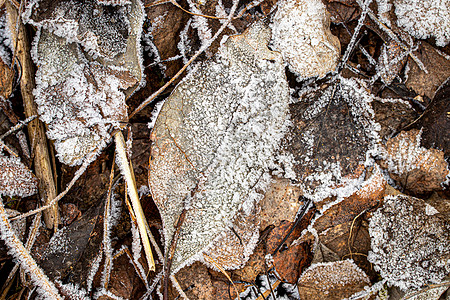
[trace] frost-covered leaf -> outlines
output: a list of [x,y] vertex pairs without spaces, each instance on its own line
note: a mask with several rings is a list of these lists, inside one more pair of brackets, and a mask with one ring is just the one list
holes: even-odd
[[379,272],[383,278],[387,279],[389,283],[405,290],[422,288],[425,284],[438,283],[450,272],[450,223],[437,213],[432,213],[423,200],[407,196],[386,196],[383,206],[374,213],[370,221],[369,231],[371,236],[371,243],[372,249],[369,253],[368,260],[375,265],[375,270]]
[[[288,87],[280,54],[268,50],[267,46],[271,31],[258,21],[242,35],[230,37],[220,49],[214,59],[202,64],[191,72],[175,89],[162,108],[151,135],[152,141],[149,182],[153,197],[160,211],[164,227],[165,245],[166,251],[171,242],[177,220],[184,207],[188,210],[182,227],[173,262],[174,273],[184,265],[200,259],[201,253],[211,248],[214,240],[220,239],[224,231],[228,230],[240,208],[246,216],[251,213],[255,204],[259,201],[270,179],[267,173],[274,153],[287,128],[288,104],[290,100]],[[248,244],[245,253],[250,253],[253,245]]]
[[439,190],[443,188],[442,183],[445,182],[450,174],[447,163],[444,158],[444,153],[436,149],[427,149],[420,146],[421,136],[421,131],[417,130],[411,130],[407,132],[402,132],[395,137],[387,141],[386,145],[383,152],[383,158],[379,164],[388,171],[390,176],[402,187],[415,193],[422,193],[430,191]]
[[10,197],[17,196],[21,197],[25,197],[33,195],[37,192],[38,184],[38,180],[28,168],[21,162],[19,158],[14,157],[10,157],[0,154],[0,195],[5,195]]
[[294,125],[289,133],[285,144],[286,152],[293,156],[295,160],[292,167],[296,175],[296,179],[305,190],[305,194],[315,200],[319,201],[332,195],[349,196],[355,191],[355,187],[363,181],[361,177],[363,168],[371,164],[370,156],[376,153],[379,140],[378,132],[380,127],[374,120],[374,114],[371,104],[374,98],[362,83],[353,79],[348,79],[337,77],[336,80],[312,90],[307,90],[296,103],[291,105],[291,112]]
[[[112,19],[104,20],[103,25],[86,30],[95,30],[99,37],[94,38],[100,48],[96,48],[82,39],[76,38],[79,30],[85,26],[81,23],[72,24],[67,15],[89,11],[94,6],[99,9],[98,5],[90,1],[86,3],[76,1],[32,2],[28,8],[30,13],[34,13],[42,19],[36,23],[39,28],[33,47],[34,60],[39,67],[36,74],[36,88],[34,92],[41,119],[48,124],[47,136],[54,140],[59,159],[63,162],[70,165],[80,164],[87,153],[105,145],[105,139],[109,137],[108,132],[112,126],[118,126],[119,122],[127,120],[127,114],[125,101],[126,95],[132,92],[141,79],[141,67],[139,43],[143,14],[140,2],[136,0],[129,5],[105,7],[98,13],[109,15]],[[120,37],[124,43],[108,35],[115,30],[106,27],[110,22],[113,28],[124,26],[126,34]],[[98,53],[96,60],[91,55],[94,48]],[[90,35],[83,31],[82,38]],[[116,51],[110,47],[122,47]]]
[[128,21],[127,11],[127,7],[121,7],[105,5],[96,0],[61,0],[57,1],[51,0],[32,0],[28,5],[24,14],[24,19],[35,26],[44,28],[56,35],[65,39],[69,42],[74,42],[79,43],[83,46],[84,50],[94,56],[99,55],[106,58],[111,59],[117,55],[126,51],[128,36],[130,32],[130,25]]
[[273,17],[272,32],[272,43],[274,50],[281,52],[283,56],[288,62],[291,71],[298,74],[302,77],[323,76],[327,73],[334,70],[338,62],[340,55],[340,41],[330,32],[330,20],[324,4],[319,0],[282,0],[278,2],[277,11]]
[[397,17],[397,24],[413,36],[420,39],[424,39],[432,37],[436,37],[436,44],[443,47],[450,42],[450,2],[447,0],[425,0],[421,1],[409,0],[394,0],[395,13]]
[[317,300],[328,299],[343,299],[352,295],[352,294],[361,290],[370,283],[368,276],[351,260],[340,261],[324,263],[312,264],[308,269],[303,272],[298,282],[299,293],[303,299]]

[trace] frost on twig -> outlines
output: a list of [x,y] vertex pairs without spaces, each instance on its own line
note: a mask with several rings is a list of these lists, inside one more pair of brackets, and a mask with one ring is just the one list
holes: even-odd
[[0,198],[0,238],[5,241],[6,246],[8,247],[10,253],[31,278],[32,282],[37,288],[38,293],[45,299],[62,299],[53,283],[49,281],[49,280],[16,235],[13,230],[7,216],[2,200]]
[[123,2],[129,4],[112,6],[100,4],[96,1],[58,1],[34,0],[29,3],[24,14],[24,20],[38,27],[38,31],[33,46],[33,58],[38,66],[36,77],[37,86],[34,92],[41,119],[48,124],[47,136],[55,141],[55,146],[59,159],[64,163],[71,165],[81,164],[86,155],[99,147],[106,145],[105,141],[109,136],[110,129],[119,127],[121,122],[127,121],[126,97],[135,90],[142,77],[141,68],[140,38],[143,19],[143,9],[139,0]]
[[450,271],[450,246],[448,242],[450,238],[450,223],[422,200],[407,196],[399,195],[386,197],[383,206],[374,213],[370,221],[369,229],[372,249],[369,253],[368,260],[375,265],[375,270],[379,272],[383,278],[387,279],[389,284],[397,286],[403,290],[414,290],[431,283],[439,283]]
[[[173,260],[173,273],[184,266],[202,258],[201,253],[211,248],[214,241],[220,239],[225,231],[229,229],[240,207],[248,217],[252,212],[254,205],[260,200],[269,180],[267,172],[278,144],[287,129],[288,104],[290,99],[281,56],[267,48],[270,32],[262,22],[256,22],[243,34],[229,38],[221,47],[213,60],[203,63],[187,75],[164,103],[151,135],[152,141],[149,182],[153,197],[161,214],[164,226],[165,250],[169,248],[177,220],[183,210],[187,212]],[[247,254],[251,252],[255,244],[244,244]],[[247,260],[244,255],[240,262]]]
[[338,38],[331,33],[330,28],[330,20],[324,4],[319,0],[282,0],[278,2],[278,7],[276,12],[272,19],[273,23],[271,26],[273,32],[271,42],[275,50],[281,52],[284,58],[288,62],[290,70],[298,74],[302,77],[323,76],[336,68],[340,55],[340,43]]

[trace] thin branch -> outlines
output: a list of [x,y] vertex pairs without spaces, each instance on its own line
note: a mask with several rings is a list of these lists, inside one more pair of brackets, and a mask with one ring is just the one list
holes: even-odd
[[137,221],[138,227],[141,237],[149,268],[150,271],[155,271],[155,265],[149,240],[146,230],[144,220],[145,220],[145,216],[140,203],[136,185],[133,172],[127,157],[126,151],[126,147],[124,139],[120,130],[115,134],[116,150],[116,161],[120,169],[122,174],[125,178],[128,187],[127,189]]

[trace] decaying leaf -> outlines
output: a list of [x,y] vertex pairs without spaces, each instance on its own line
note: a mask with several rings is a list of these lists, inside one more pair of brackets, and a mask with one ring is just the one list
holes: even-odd
[[286,152],[292,155],[295,160],[292,167],[296,175],[296,179],[305,191],[305,195],[316,201],[319,201],[333,195],[348,196],[354,192],[356,186],[362,183],[364,166],[368,166],[372,164],[370,157],[377,153],[379,138],[378,133],[380,126],[374,120],[374,113],[371,106],[374,96],[368,93],[363,83],[355,80],[338,77],[334,81],[312,90],[308,90],[296,103],[292,104],[290,109],[294,125],[287,136],[285,146]]
[[[256,22],[242,35],[230,37],[220,49],[214,59],[198,66],[177,86],[162,108],[151,135],[152,141],[149,180],[149,185],[163,221],[166,251],[170,245],[177,220],[183,210],[187,210],[173,261],[174,273],[183,266],[197,260],[202,260],[202,252],[208,250],[228,231],[240,208],[245,216],[251,215],[254,206],[262,197],[270,178],[267,173],[275,151],[288,126],[287,116],[290,97],[281,56],[266,47],[270,38],[270,30],[261,22]],[[244,244],[245,253],[250,254],[256,243]],[[221,267],[235,268],[236,264]]]
[[383,152],[383,158],[379,164],[388,171],[390,176],[402,187],[415,193],[422,193],[430,191],[439,190],[443,188],[442,183],[445,182],[450,174],[447,163],[444,158],[444,153],[436,149],[427,149],[420,146],[421,135],[421,131],[413,129],[407,132],[402,132],[398,135],[387,142]]
[[442,294],[443,294],[448,290],[450,285],[450,281],[446,281],[441,283],[442,284],[428,286],[418,291],[411,292],[406,294],[401,300],[436,300],[441,299]]
[[71,165],[80,164],[85,155],[97,148],[104,147],[110,128],[119,126],[120,121],[126,121],[127,115],[125,97],[134,90],[141,80],[140,36],[143,19],[143,13],[140,1],[135,0],[124,6],[108,6],[93,1],[56,1],[34,0],[28,5],[25,14],[25,20],[38,27],[33,49],[33,57],[38,67],[36,78],[37,85],[34,93],[41,119],[48,124],[47,136],[54,140],[59,159],[64,163]]
[[375,265],[375,270],[379,272],[383,278],[387,279],[390,284],[397,286],[403,290],[417,289],[427,284],[440,282],[450,271],[450,246],[448,242],[450,238],[450,223],[443,218],[437,211],[420,199],[402,195],[385,197],[384,205],[375,212],[371,219],[369,228],[372,250],[369,254],[368,260]]
[[340,43],[338,38],[333,35],[330,30],[330,20],[324,4],[319,0],[279,0],[277,11],[273,17],[272,32],[272,44],[275,50],[279,51],[288,62],[291,71],[298,74],[302,77],[323,76],[327,73],[334,70],[340,57]]
[[313,265],[303,272],[298,282],[299,293],[302,298],[311,300],[332,299],[340,300],[346,298],[363,289],[366,285],[370,284],[370,281],[366,274],[351,260],[343,260],[345,261],[340,261],[325,263],[318,263]]
[[17,196],[21,197],[25,197],[33,195],[37,192],[38,184],[38,180],[26,166],[21,162],[19,158],[14,157],[10,157],[0,154],[0,196],[5,195],[10,197]]

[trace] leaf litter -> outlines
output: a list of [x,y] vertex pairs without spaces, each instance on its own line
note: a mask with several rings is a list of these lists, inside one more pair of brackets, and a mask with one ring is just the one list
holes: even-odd
[[[320,47],[325,47],[327,54],[333,57],[327,69],[301,77],[304,79],[294,78],[296,82],[294,85],[291,79],[294,76],[288,73],[290,85],[296,89],[289,91],[297,98],[291,103],[288,89],[284,92],[287,97],[282,99],[286,107],[290,104],[290,112],[294,116],[292,124],[289,124],[289,109],[280,120],[284,118],[285,133],[279,136],[287,135],[289,140],[299,133],[293,134],[296,125],[300,124],[311,130],[308,126],[326,129],[323,131],[317,130],[310,135],[313,142],[305,138],[299,144],[309,150],[313,144],[313,152],[306,151],[301,157],[298,152],[279,154],[276,146],[282,137],[277,137],[263,153],[250,152],[253,156],[249,156],[247,151],[240,151],[236,149],[245,147],[252,149],[252,145],[259,144],[243,133],[256,132],[253,136],[256,140],[260,131],[264,131],[266,124],[264,126],[254,126],[251,129],[244,126],[255,123],[251,122],[253,112],[260,108],[256,106],[268,107],[267,103],[261,100],[255,102],[257,105],[253,108],[254,102],[242,108],[237,103],[229,106],[231,111],[225,111],[225,107],[213,116],[208,115],[211,111],[206,110],[207,117],[198,123],[182,123],[191,116],[195,120],[203,118],[201,113],[194,116],[184,110],[187,101],[183,100],[181,106],[174,105],[173,102],[167,110],[166,105],[170,100],[162,101],[158,108],[162,107],[162,114],[172,111],[167,118],[173,124],[188,124],[189,129],[170,131],[170,134],[176,133],[166,139],[167,143],[161,143],[161,149],[166,150],[172,148],[178,154],[177,168],[181,167],[181,171],[188,173],[184,178],[194,179],[190,181],[184,191],[179,189],[181,179],[174,176],[168,186],[172,187],[170,199],[174,194],[182,200],[178,201],[183,209],[195,215],[197,212],[203,213],[194,200],[204,200],[215,179],[221,176],[228,176],[227,180],[234,177],[234,172],[220,167],[229,161],[220,161],[222,154],[237,153],[245,157],[234,156],[239,158],[233,166],[233,169],[243,165],[251,171],[239,170],[250,176],[231,179],[239,182],[230,189],[230,196],[244,186],[250,190],[242,199],[232,199],[232,212],[228,211],[228,219],[221,215],[217,217],[222,219],[213,223],[221,223],[222,231],[218,229],[214,236],[207,241],[210,247],[192,251],[197,253],[191,261],[183,261],[176,266],[178,269],[184,264],[196,260],[207,261],[209,266],[231,269],[243,266],[253,250],[254,245],[258,244],[257,252],[264,248],[268,237],[273,237],[264,230],[261,237],[259,226],[262,224],[261,230],[266,229],[269,233],[273,224],[281,224],[285,218],[288,222],[295,222],[295,208],[298,209],[300,200],[297,199],[302,192],[307,197],[315,200],[315,206],[319,211],[306,231],[303,226],[300,234],[296,228],[295,239],[298,235],[305,237],[305,234],[315,233],[315,251],[325,253],[320,260],[328,264],[325,257],[337,261],[335,264],[342,264],[342,259],[348,256],[344,250],[349,242],[350,255],[353,255],[356,264],[366,271],[367,269],[361,266],[359,256],[368,252],[352,253],[359,245],[367,241],[359,233],[362,227],[364,229],[370,219],[370,210],[374,205],[384,205],[382,196],[387,179],[392,184],[386,167],[381,173],[373,158],[380,159],[379,147],[383,141],[393,137],[406,125],[412,121],[410,115],[413,108],[417,110],[417,104],[403,96],[407,101],[382,99],[374,96],[376,89],[383,82],[383,88],[393,88],[394,91],[399,81],[402,84],[410,78],[413,78],[417,71],[409,67],[413,65],[409,53],[414,48],[404,49],[398,53],[394,51],[389,53],[388,39],[381,43],[375,42],[369,46],[364,41],[365,30],[360,31],[361,39],[358,39],[359,29],[356,30],[357,34],[352,35],[359,52],[363,46],[368,48],[369,56],[384,51],[379,48],[385,47],[387,53],[380,55],[377,63],[374,59],[370,70],[366,70],[366,65],[358,65],[360,58],[350,55],[347,65],[358,71],[359,77],[369,74],[369,77],[375,72],[375,75],[381,76],[383,81],[380,82],[377,76],[372,77],[372,81],[367,86],[362,79],[349,79],[347,70],[342,71],[342,75],[330,74],[320,81],[316,81],[317,85],[310,88],[302,81],[308,76],[322,76],[334,70],[339,57],[338,44],[333,42],[333,37],[329,35],[326,12],[319,3],[309,3],[319,12],[316,23],[311,20],[310,25],[319,26],[323,23],[325,36],[319,37],[319,48],[311,48],[323,54]],[[37,51],[41,43],[45,48],[56,49],[54,58],[62,53],[68,53],[67,57],[74,63],[64,64],[64,60],[59,61],[62,67],[57,69],[61,74],[70,74],[65,76],[58,77],[58,74],[54,70],[41,68],[42,72],[49,72],[54,78],[44,83],[47,85],[41,95],[53,95],[56,100],[60,96],[67,98],[64,93],[69,85],[79,81],[83,86],[88,88],[79,93],[94,95],[96,99],[113,99],[119,106],[111,107],[102,100],[91,105],[96,112],[88,116],[81,114],[81,118],[74,118],[85,137],[94,139],[87,140],[85,145],[75,139],[75,143],[66,143],[71,146],[75,145],[82,149],[81,151],[74,149],[73,152],[79,152],[74,159],[70,153],[65,158],[60,154],[68,150],[59,151],[61,160],[71,160],[70,164],[76,164],[83,160],[83,151],[90,152],[86,147],[96,144],[94,148],[100,146],[96,143],[107,136],[111,129],[120,127],[122,122],[127,122],[127,113],[124,100],[140,84],[140,65],[134,63],[137,60],[129,60],[123,57],[127,54],[126,46],[130,40],[127,40],[132,26],[126,25],[130,6],[136,1],[86,1],[84,4],[81,1],[30,1],[24,17],[37,27],[40,35],[36,39]],[[237,36],[222,44],[222,50],[235,38],[235,44],[249,51],[244,55],[223,54],[220,50],[218,55],[210,60],[195,65],[181,84],[184,84],[190,80],[194,93],[203,89],[202,93],[216,94],[216,89],[221,93],[226,87],[217,88],[217,82],[214,84],[213,79],[200,84],[195,81],[207,75],[204,69],[215,65],[216,70],[209,70],[211,74],[227,68],[239,69],[240,77],[232,84],[238,86],[238,90],[229,94],[238,99],[238,95],[244,94],[238,102],[244,102],[255,97],[244,86],[236,81],[246,77],[250,86],[257,86],[256,81],[266,82],[257,76],[264,77],[260,74],[253,74],[253,69],[264,69],[264,63],[251,64],[268,52],[258,52],[265,47],[256,46],[257,43],[251,45],[253,49],[246,49],[248,41],[244,34],[240,40]],[[132,298],[131,287],[134,285],[132,278],[137,273],[133,270],[114,268],[110,278],[114,283],[120,279],[120,274],[128,274],[124,276],[131,276],[130,280],[122,283],[127,286],[122,290],[111,286],[109,290],[107,288],[93,289],[99,279],[93,278],[100,274],[92,275],[89,290],[84,290],[84,285],[64,284],[57,280],[56,285],[63,295],[82,298],[92,296],[101,298],[118,298],[121,297]],[[288,296],[279,288],[284,285],[279,283],[275,269],[269,270],[270,275],[265,278],[261,277],[255,280],[264,287],[257,291],[255,284],[241,295],[252,299],[262,296],[269,300],[274,294],[276,298],[293,297],[297,299],[300,297],[298,290],[294,285],[288,289],[292,289]],[[208,289],[208,297],[222,299],[219,295],[227,297],[225,282],[217,280],[217,272],[205,268],[198,283],[209,285],[203,288]],[[268,173],[282,175],[296,180],[288,185],[296,184],[295,193],[289,196],[280,195],[284,193],[290,193],[291,187],[275,188],[274,191],[281,194],[272,196],[264,201],[260,200],[273,182]],[[180,21],[180,28],[184,28],[184,33],[177,32],[170,37],[171,45],[183,44],[185,46],[198,47],[194,45],[197,42],[191,35],[194,30],[188,30],[191,25],[184,24],[189,17],[183,17],[184,21]],[[283,11],[287,7],[292,6],[294,11],[290,11],[293,15],[301,2],[279,1],[278,7],[268,18],[272,23],[270,26],[274,33],[284,21],[277,17],[287,12]],[[282,205],[285,203],[291,207],[282,207],[278,208],[283,213],[278,220],[275,213],[269,211],[271,215],[262,215],[268,201]],[[218,3],[218,6],[210,11],[210,4],[200,4],[202,11],[222,16],[226,13],[228,3]],[[266,65],[288,66],[292,70],[294,58],[285,53],[283,59],[267,60]],[[212,143],[214,151],[209,152],[211,144],[197,136],[212,132],[218,128],[223,132],[213,137],[218,141]],[[77,137],[72,127],[63,128],[63,123],[49,123],[49,129],[58,134],[58,126],[71,134],[67,135],[69,138]],[[292,39],[286,39],[277,47],[282,52],[285,50],[292,54],[296,52],[287,46],[290,44],[293,47],[303,45],[301,42],[297,46],[290,42],[296,39],[295,34]],[[409,55],[409,62],[406,68],[402,68],[403,64],[395,65],[392,70],[389,64],[402,55]],[[421,205],[427,217],[441,216],[439,209],[434,209],[430,204]],[[430,139],[423,143],[428,147],[435,145],[445,151],[441,145],[446,145],[437,139],[435,144],[430,129],[424,129]],[[112,236],[105,247],[120,247],[114,254],[123,253],[124,245]],[[259,268],[249,275],[252,282],[258,272],[264,272],[264,264],[271,261],[270,257],[261,264],[262,262],[252,261]],[[141,247],[133,242],[133,263],[142,260]],[[203,25],[196,24],[198,31],[215,33],[210,19]],[[358,13],[353,14],[341,27],[350,32],[355,28],[355,22],[350,22]],[[383,280],[372,287],[365,287],[365,291],[386,291]],[[303,113],[297,116],[301,120],[295,119],[292,107],[301,103],[299,111],[303,109]],[[293,251],[299,244],[289,242],[287,251],[283,250],[283,255]],[[215,102],[226,101],[221,98],[220,100],[208,99],[207,103],[215,105],[215,108],[225,104]],[[350,2],[340,7],[350,12],[357,5]],[[275,50],[275,40],[283,40],[283,37],[271,36],[272,40],[269,44],[272,50]],[[152,287],[156,286],[161,274],[152,278],[150,274],[149,281]],[[94,257],[97,267],[93,269],[95,274],[100,268],[101,256]],[[171,53],[169,56],[164,49],[159,57],[173,57],[174,60],[178,59],[176,54]],[[433,122],[431,119],[418,120],[432,129]],[[327,137],[340,137],[343,132],[345,139],[336,138],[340,143],[337,143],[331,138],[331,142],[326,140]],[[196,269],[188,267],[183,269],[190,277]],[[135,47],[136,53],[127,53],[140,59],[139,47]],[[433,74],[435,68],[432,65],[426,65],[426,70]],[[215,146],[221,142],[234,144],[229,147]],[[62,113],[70,112],[73,117],[76,113],[71,113],[72,109],[61,108]],[[317,145],[324,148],[335,148],[329,152],[322,151],[320,147],[314,148]],[[300,30],[284,31],[285,37]],[[300,159],[308,158],[306,166],[301,166]],[[190,145],[195,141],[206,144],[194,147]],[[156,119],[155,130],[163,130]],[[424,47],[419,46],[422,52],[434,51],[436,48],[424,50]],[[384,113],[380,108],[392,110],[393,114]],[[311,115],[307,115],[310,108],[317,108],[318,112],[313,111]],[[184,291],[189,294],[189,281],[182,286],[188,289]],[[433,96],[437,87],[427,89]],[[333,122],[340,124],[344,128],[339,132],[339,126],[333,126]],[[394,160],[393,153],[382,158]],[[295,25],[305,29],[305,25],[301,21]],[[56,144],[66,141],[66,138],[56,139]],[[409,85],[419,94],[420,87]],[[164,204],[164,209],[172,206],[167,200]],[[396,114],[399,107],[403,107],[404,113]],[[299,121],[316,120],[305,125]],[[126,66],[124,62],[133,61],[133,66]],[[244,128],[236,134],[234,131],[242,125]],[[445,58],[445,53],[436,50],[435,52]],[[80,278],[82,283],[85,280],[75,272],[75,278]],[[261,5],[263,12],[266,12],[267,4]],[[370,14],[372,6],[363,8]],[[339,36],[341,43],[346,44],[346,39]],[[178,35],[183,35],[183,41],[176,40]],[[299,171],[299,167],[309,169],[307,172]],[[111,31],[105,34],[101,32],[110,27]],[[392,72],[383,77],[381,74],[384,71]],[[107,276],[109,272],[105,268],[102,276]],[[375,281],[372,273],[367,273],[372,281]],[[232,23],[239,30],[239,21]],[[248,182],[238,180],[241,178],[252,179]],[[65,67],[73,71],[72,73],[65,73]],[[200,173],[192,166],[203,168]],[[190,50],[180,56],[186,58]],[[194,191],[193,195],[185,190],[192,189]],[[145,270],[137,270],[138,273],[145,274]],[[251,13],[256,15],[259,14],[258,9]],[[86,4],[86,9],[80,9],[81,5]],[[248,59],[248,52],[255,55]],[[441,161],[440,165],[447,166],[445,161]],[[322,272],[319,277],[327,275],[327,272]],[[436,108],[431,106],[427,109],[434,111]],[[216,191],[224,191],[226,183],[223,184],[223,190],[218,189]],[[106,18],[92,19],[101,15]],[[304,41],[310,38],[307,36],[302,36]],[[254,163],[253,158],[256,156],[259,160]],[[333,32],[336,32],[336,26],[332,25]],[[435,151],[417,147],[424,151]],[[181,234],[181,240],[183,244],[184,233]],[[142,289],[149,288],[141,283]],[[215,49],[212,49],[209,55],[213,55]],[[337,94],[336,98],[326,96]],[[49,78],[42,75],[45,82]],[[155,111],[154,121],[159,111]],[[445,122],[441,122],[439,126],[445,126]],[[170,236],[165,236],[166,244]],[[218,65],[223,64],[223,69],[220,69]],[[409,34],[418,37],[420,36],[414,33]],[[317,47],[315,38],[311,38]],[[284,71],[279,71],[277,74],[284,74]],[[150,83],[157,87],[159,83]],[[60,46],[50,45],[55,42]],[[182,141],[182,148],[177,141]],[[439,189],[446,187],[439,184]],[[176,253],[181,248],[179,243]],[[151,292],[148,289],[146,293],[148,296]],[[240,282],[239,287],[246,286]],[[51,65],[51,61],[43,62]],[[309,79],[310,83],[317,79]],[[198,104],[199,110],[204,108]],[[177,145],[169,145],[175,141]],[[215,206],[216,212],[221,210]],[[420,63],[418,68],[423,71]],[[297,262],[291,267],[296,268]],[[182,134],[188,134],[181,139]],[[134,241],[139,241],[139,238],[134,238]],[[127,260],[124,256],[121,262]],[[304,20],[300,12],[300,19]],[[279,75],[286,82],[286,78]],[[109,249],[109,256],[113,254]],[[230,273],[233,279],[234,272]],[[266,45],[267,37],[263,44]],[[42,63],[37,63],[40,68]],[[180,86],[175,89],[175,94]],[[255,88],[260,93],[260,88]],[[255,186],[251,183],[258,182]],[[440,195],[446,194],[439,191]],[[233,58],[226,62],[227,58]],[[257,256],[261,258],[261,252]],[[204,257],[212,258],[212,261]],[[120,24],[115,23],[118,19]],[[387,187],[386,190],[393,190]],[[233,142],[238,139],[238,143]]]

